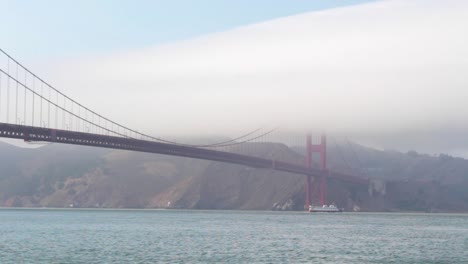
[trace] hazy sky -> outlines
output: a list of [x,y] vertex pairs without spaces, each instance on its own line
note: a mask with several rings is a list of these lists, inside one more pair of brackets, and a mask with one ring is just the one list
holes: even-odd
[[[389,0],[329,9],[342,1],[298,1],[293,3],[283,1],[237,2],[229,4],[225,1],[170,4],[163,2],[147,2],[139,6],[128,4],[119,7],[104,1],[95,7],[94,1],[82,2],[79,7],[71,6],[72,1],[54,1],[51,10],[41,7],[19,14],[32,14],[39,22],[25,20],[15,25],[16,16],[1,18],[3,28],[7,19],[12,24],[0,38],[0,43],[6,43],[6,50],[23,57],[64,92],[103,114],[134,127],[159,135],[175,134],[233,133],[262,125],[271,126],[277,125],[296,130],[324,130],[335,135],[346,135],[352,139],[384,148],[450,153],[467,156],[468,80],[466,73],[468,69],[468,1]],[[20,10],[28,1],[6,1],[13,10]],[[346,0],[346,4],[360,2]]]

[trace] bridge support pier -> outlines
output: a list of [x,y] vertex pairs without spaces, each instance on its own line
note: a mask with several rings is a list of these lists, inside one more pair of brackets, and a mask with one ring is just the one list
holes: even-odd
[[[312,201],[311,197],[311,192],[313,189],[313,196],[317,197],[322,206],[326,203],[326,174],[324,174],[319,178],[315,178],[312,186],[311,179],[312,175],[306,175],[306,199],[305,208],[308,209]],[[327,162],[326,161],[326,135],[322,134],[321,137],[320,144],[312,144],[312,137],[310,133],[306,137],[306,167],[310,169],[312,166],[312,156],[314,152],[319,153],[320,157],[320,168],[322,171],[326,171]]]

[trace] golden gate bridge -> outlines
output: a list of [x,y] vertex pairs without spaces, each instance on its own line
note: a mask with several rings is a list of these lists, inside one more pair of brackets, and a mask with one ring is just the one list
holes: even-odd
[[[186,144],[167,139],[146,134],[109,119],[74,100],[57,89],[42,79],[7,53],[0,48],[0,137],[18,139],[28,142],[47,142],[100,147],[161,154],[230,163],[256,168],[276,170],[305,176],[305,207],[308,208],[311,203],[326,204],[326,193],[327,179],[331,178],[347,182],[362,184],[368,184],[369,179],[361,175],[346,174],[327,169],[327,146],[326,135],[321,135],[319,144],[313,144],[311,133],[307,134],[305,140],[306,158],[295,161],[284,160],[280,157],[271,155],[263,156],[254,155],[243,146],[256,146],[252,143],[268,142],[269,137],[278,129],[257,129],[232,139],[206,144]],[[320,157],[319,166],[314,166],[312,157],[313,153],[318,153]]]

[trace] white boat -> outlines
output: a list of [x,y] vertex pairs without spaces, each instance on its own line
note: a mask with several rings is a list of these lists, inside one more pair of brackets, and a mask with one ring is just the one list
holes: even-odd
[[320,206],[316,206],[310,205],[309,208],[309,212],[331,212],[329,213],[338,212],[342,212],[343,210],[342,208],[338,208],[334,205],[333,204],[328,206],[326,205]]

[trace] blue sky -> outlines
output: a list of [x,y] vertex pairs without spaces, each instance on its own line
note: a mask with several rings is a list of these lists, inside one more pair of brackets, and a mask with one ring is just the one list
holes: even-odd
[[190,38],[209,33],[223,31],[236,27],[253,23],[310,11],[369,2],[369,0],[322,0],[318,1],[252,0],[221,1],[215,0],[182,1],[132,0],[82,0],[78,1],[66,0],[0,0],[0,40],[1,48],[23,61],[36,60],[47,58],[60,58],[75,57],[84,54],[93,54],[140,48]]

